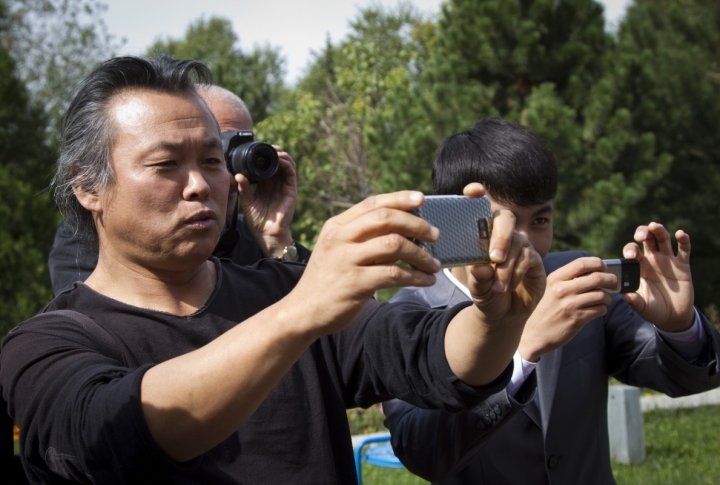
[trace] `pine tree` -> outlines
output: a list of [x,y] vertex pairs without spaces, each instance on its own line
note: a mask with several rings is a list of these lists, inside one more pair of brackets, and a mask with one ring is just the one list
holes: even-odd
[[[621,151],[615,161],[615,169],[625,175],[654,167],[643,163],[646,159],[665,160],[664,175],[651,185],[632,209],[643,223],[653,220],[664,224],[673,232],[680,227],[690,234],[693,242],[692,264],[696,291],[696,300],[702,308],[711,303],[720,304],[720,241],[717,236],[720,219],[717,189],[720,185],[720,72],[720,4],[712,0],[638,0],[629,9],[618,33],[618,49],[608,83],[612,85],[612,103],[607,112],[628,112],[630,128],[643,143],[632,145]],[[638,221],[630,219],[624,222],[620,231],[629,235]]]
[[164,53],[180,58],[201,60],[211,67],[213,74],[213,82],[235,93],[243,99],[255,122],[261,121],[279,108],[279,101],[285,89],[283,78],[284,74],[284,61],[278,48],[267,46],[257,46],[247,53],[238,46],[239,39],[228,19],[219,17],[212,17],[208,19],[201,17],[189,25],[183,39],[173,39],[157,40],[148,50],[148,54]]

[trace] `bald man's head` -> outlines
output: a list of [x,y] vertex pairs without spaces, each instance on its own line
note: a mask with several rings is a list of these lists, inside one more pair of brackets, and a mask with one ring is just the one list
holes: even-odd
[[226,89],[218,86],[210,85],[198,86],[198,93],[204,100],[210,109],[219,124],[221,131],[253,130],[253,120],[243,101],[237,95]]

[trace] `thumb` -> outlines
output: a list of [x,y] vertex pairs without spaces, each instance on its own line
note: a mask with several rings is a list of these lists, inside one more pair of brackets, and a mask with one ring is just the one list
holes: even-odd
[[637,293],[622,293],[622,299],[637,313],[642,315],[646,308],[647,304],[643,296]]
[[470,267],[468,273],[468,287],[473,298],[477,302],[482,302],[491,298],[494,292],[492,286],[495,272],[492,265],[486,264],[484,265],[475,265]]

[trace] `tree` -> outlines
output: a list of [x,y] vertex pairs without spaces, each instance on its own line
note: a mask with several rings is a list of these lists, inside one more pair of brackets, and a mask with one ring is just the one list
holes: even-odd
[[509,2],[502,0],[453,0],[443,5],[436,39],[431,50],[426,82],[434,91],[437,102],[437,123],[446,134],[458,131],[484,115],[497,115],[520,121],[529,96],[542,84],[551,83],[560,100],[571,108],[582,106],[590,88],[603,71],[603,55],[612,41],[604,31],[603,7],[592,0],[521,0]]
[[412,157],[416,152],[412,140],[424,130],[416,129],[423,120],[413,108],[412,96],[408,94],[424,64],[425,38],[419,33],[428,26],[410,4],[402,4],[395,9],[387,10],[381,7],[371,7],[360,11],[352,23],[349,36],[337,45],[328,42],[294,92],[286,97],[283,111],[270,117],[257,127],[262,138],[281,145],[295,157],[299,168],[300,197],[294,231],[305,244],[312,244],[322,223],[328,218],[371,195],[401,188],[417,188],[417,183],[428,184],[431,152],[426,152],[422,164]]
[[51,121],[47,126],[48,133],[46,137],[50,144],[56,144],[61,118],[72,98],[72,93],[81,78],[87,74],[100,62],[114,56],[124,41],[117,42],[114,36],[110,35],[102,17],[108,7],[97,0],[5,0],[8,7],[7,27],[0,38],[0,43],[13,57],[17,63],[17,74],[29,89],[34,103],[41,107]]
[[[4,336],[8,330],[23,320],[30,317],[52,298],[47,267],[47,256],[58,219],[46,193],[40,192],[40,187],[48,182],[43,175],[38,175],[36,171],[51,164],[54,154],[42,141],[46,122],[41,110],[32,108],[27,90],[15,73],[15,63],[7,51],[0,45],[0,221],[0,266],[4,274],[0,281],[0,335]],[[0,3],[0,29],[7,27],[7,16],[4,5]]]
[[211,67],[214,78],[214,83],[231,91],[242,98],[256,123],[261,121],[277,109],[279,100],[285,89],[283,80],[284,72],[284,61],[278,48],[269,46],[256,46],[249,52],[245,52],[238,46],[239,40],[228,19],[217,17],[206,18],[202,17],[190,24],[183,39],[157,40],[149,49],[148,54],[161,52],[180,58],[189,58],[203,61]]
[[[626,113],[626,128],[643,142],[629,146],[618,153],[614,163],[615,170],[625,175],[655,168],[642,160],[664,160],[663,176],[654,182],[629,210],[638,218],[626,218],[619,226],[620,233],[631,234],[638,221],[646,222],[653,220],[664,223],[671,231],[681,228],[691,234],[693,245],[692,263],[696,290],[696,300],[701,307],[720,303],[720,243],[715,230],[720,222],[716,191],[720,183],[720,100],[717,94],[720,80],[720,3],[710,0],[638,0],[628,10],[618,32],[618,48],[614,57],[613,68],[606,76],[608,103],[596,109],[611,113]],[[611,127],[603,126],[601,116],[596,131],[610,132]]]

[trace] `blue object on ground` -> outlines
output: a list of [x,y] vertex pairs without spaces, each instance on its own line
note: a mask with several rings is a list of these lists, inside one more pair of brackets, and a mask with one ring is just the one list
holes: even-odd
[[[362,485],[361,466],[363,461],[371,465],[379,467],[400,469],[405,467],[394,454],[391,444],[389,443],[391,438],[390,434],[368,437],[359,444],[355,450],[355,460],[358,483],[358,485]],[[368,448],[364,454],[362,449],[369,444],[381,442],[388,442],[387,444],[373,446]]]

